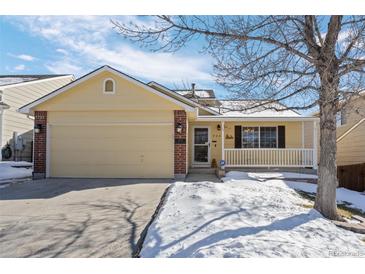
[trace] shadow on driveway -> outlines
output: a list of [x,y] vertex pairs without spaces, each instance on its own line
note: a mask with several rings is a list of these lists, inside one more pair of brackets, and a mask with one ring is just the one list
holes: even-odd
[[76,191],[109,187],[122,186],[146,184],[162,184],[160,183],[168,184],[175,181],[171,179],[96,179],[58,178],[53,179],[35,180],[34,181],[16,184],[11,185],[0,190],[0,200],[32,199],[45,199],[55,197],[69,192]]
[[158,204],[162,195],[169,184],[171,180],[103,179],[54,179],[14,185],[0,190],[0,257],[131,257],[136,247],[140,234],[148,223]]

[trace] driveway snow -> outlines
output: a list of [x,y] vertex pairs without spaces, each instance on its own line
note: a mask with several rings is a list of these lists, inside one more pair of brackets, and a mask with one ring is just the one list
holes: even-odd
[[[32,164],[28,162],[20,161],[22,162],[4,161],[0,163],[0,180],[12,179],[23,178],[32,176]],[[28,168],[23,167],[23,166],[27,166]],[[22,166],[20,167],[15,167],[17,166]]]
[[339,228],[316,211],[304,206],[309,203],[301,197],[282,180],[274,180],[258,181],[245,174],[245,179],[237,179],[238,174],[234,173],[224,179],[224,183],[201,182],[191,183],[177,182],[171,187],[164,205],[149,229],[141,253],[141,257],[332,257],[341,256],[360,257],[365,256],[365,247],[364,236]]

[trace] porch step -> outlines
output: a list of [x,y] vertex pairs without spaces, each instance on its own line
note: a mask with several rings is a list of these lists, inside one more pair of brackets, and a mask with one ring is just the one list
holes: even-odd
[[189,174],[215,174],[215,168],[189,168]]

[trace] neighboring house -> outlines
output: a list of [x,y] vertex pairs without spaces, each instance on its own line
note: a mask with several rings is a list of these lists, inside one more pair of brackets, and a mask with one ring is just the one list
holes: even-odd
[[[241,111],[251,101],[228,101],[216,99],[213,91],[195,89],[184,91],[173,91],[155,82],[144,83],[108,66],[103,66],[59,89],[19,109],[21,113],[35,116],[34,178],[53,177],[147,178],[163,178],[184,177],[191,167],[210,167],[224,159],[226,167],[300,167],[317,168],[317,156],[316,152],[317,140],[316,123],[319,118],[305,117],[291,110],[282,111],[258,109],[254,111]],[[283,109],[281,104],[270,104],[276,108]]]
[[339,166],[352,165],[356,164],[365,163],[365,92],[362,92],[358,97],[351,100],[343,109],[340,114],[339,121],[340,119],[340,125],[337,129],[337,165]]
[[[34,120],[32,116],[20,113],[17,110],[23,105],[33,101],[68,83],[73,80],[73,75],[0,75],[0,147],[5,154],[1,154],[2,160],[14,160],[31,161],[32,157],[32,147]],[[9,143],[11,153],[9,153],[9,149],[3,150]]]

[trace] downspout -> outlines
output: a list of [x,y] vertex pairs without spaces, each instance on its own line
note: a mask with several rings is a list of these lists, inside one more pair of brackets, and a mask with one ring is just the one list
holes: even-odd
[[[3,112],[4,112],[2,107],[0,105],[0,151],[3,147]],[[2,161],[2,153],[0,153],[0,161]]]

